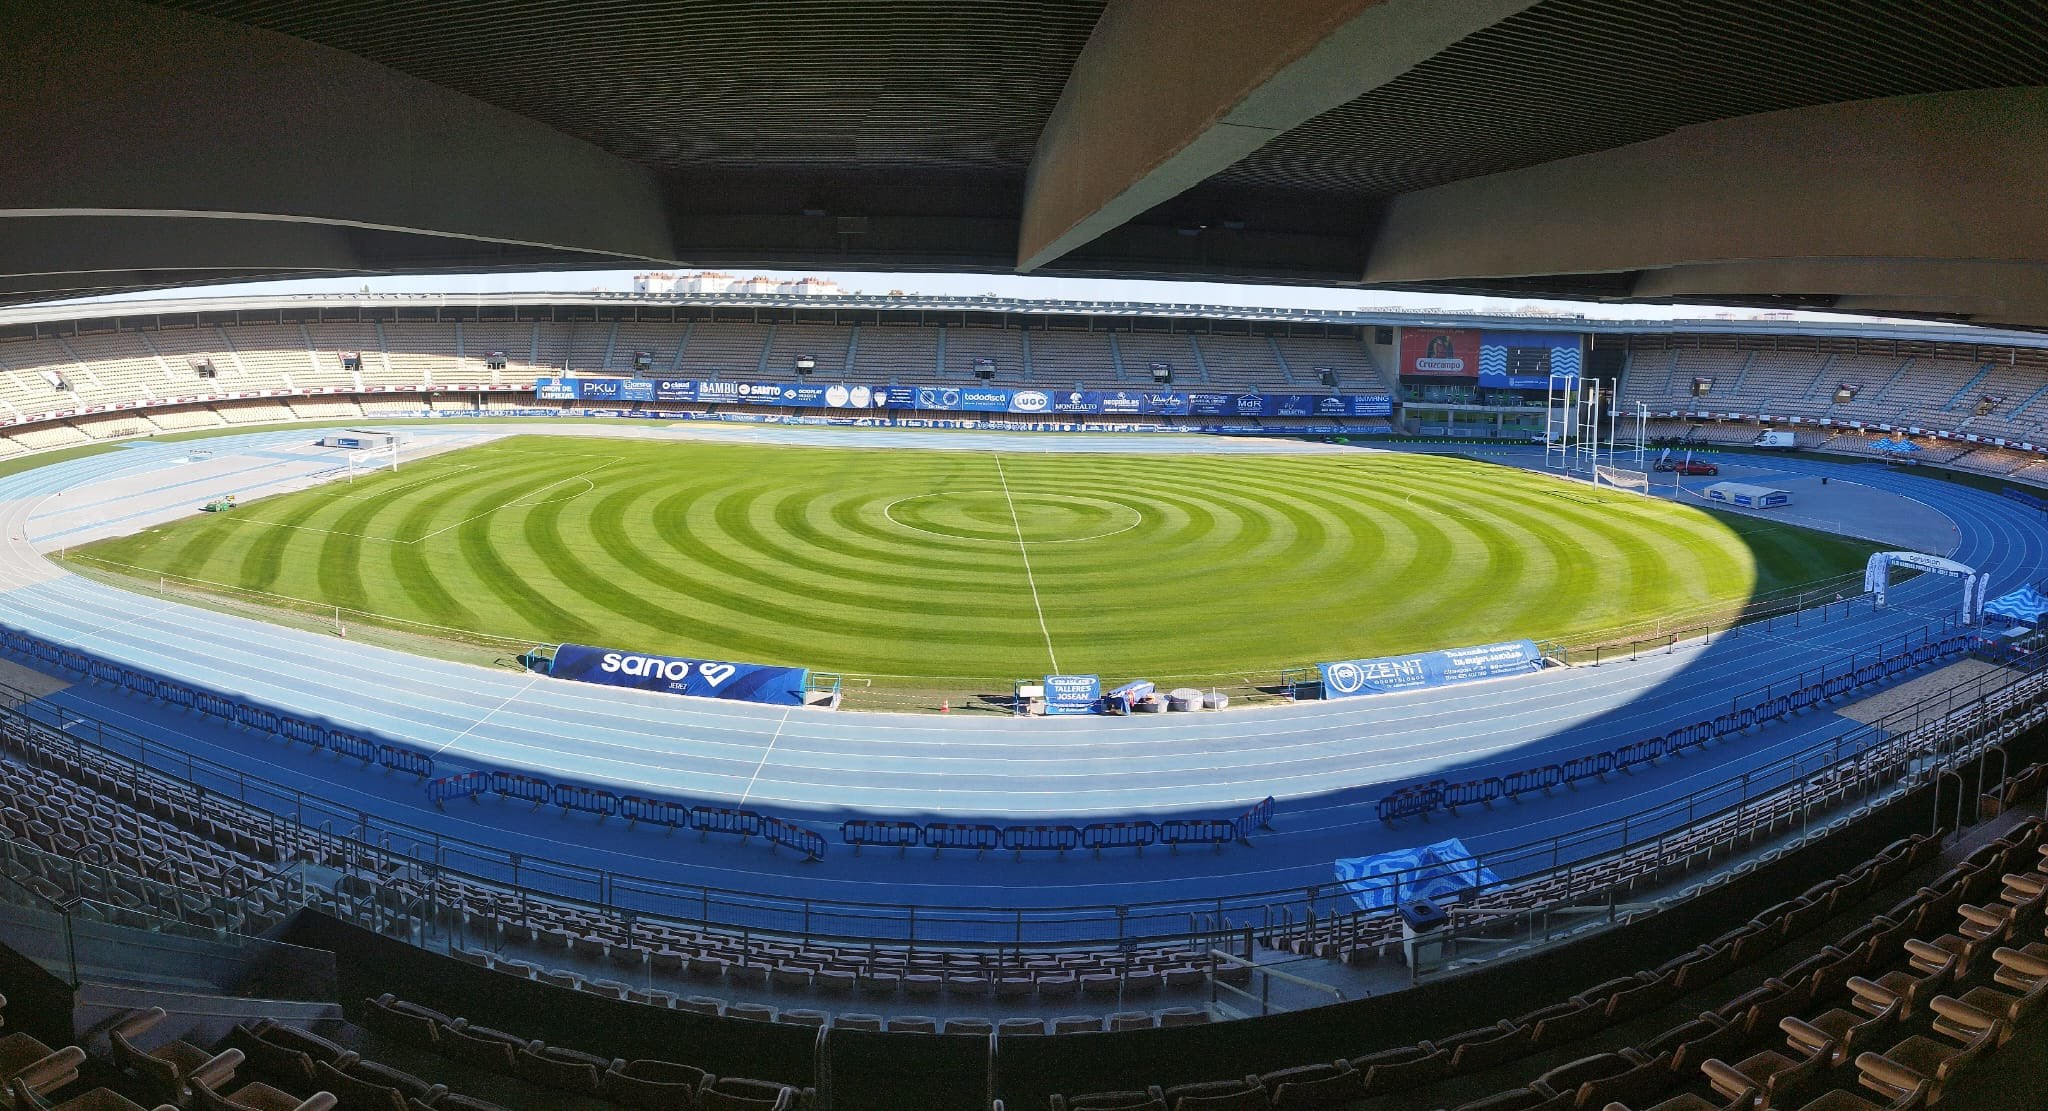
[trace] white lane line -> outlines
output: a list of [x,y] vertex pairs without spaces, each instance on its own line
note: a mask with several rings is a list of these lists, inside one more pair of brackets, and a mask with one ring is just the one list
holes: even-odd
[[786,709],[773,734],[744,790],[738,805],[744,807],[759,775],[772,753],[790,716],[791,710]]
[[480,717],[470,726],[435,750],[433,755],[439,755],[474,732],[493,716],[521,697],[544,676],[536,672],[527,682]]
[[1000,453],[991,453],[994,460],[1005,496],[1011,512],[1019,550],[1046,646],[1053,673],[1059,674],[1060,670],[1049,632],[1028,554],[1028,548],[1021,529],[1021,525],[1000,458]]

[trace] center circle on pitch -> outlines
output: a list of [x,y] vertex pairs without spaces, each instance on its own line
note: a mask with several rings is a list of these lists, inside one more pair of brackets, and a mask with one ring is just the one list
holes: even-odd
[[997,491],[951,491],[900,498],[884,508],[885,517],[901,528],[944,539],[985,543],[1016,544],[1020,538],[1028,545],[1075,542],[1102,539],[1132,530],[1142,523],[1142,510],[1116,501],[1084,495],[1028,493]]

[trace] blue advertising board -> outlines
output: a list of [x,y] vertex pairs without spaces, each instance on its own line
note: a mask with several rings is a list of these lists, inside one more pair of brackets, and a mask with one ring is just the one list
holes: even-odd
[[1333,862],[1338,883],[1363,911],[1382,911],[1421,897],[1440,902],[1455,899],[1474,889],[1499,885],[1500,877],[1477,862],[1459,839],[1453,838],[1425,846],[1366,857],[1337,859]]
[[1481,387],[1523,389],[1547,389],[1552,376],[1579,377],[1582,366],[1582,336],[1572,333],[1526,332],[1484,332],[1480,342],[1478,383]]
[[1050,675],[1045,678],[1047,716],[1090,714],[1097,713],[1101,695],[1099,675]]
[[808,680],[808,669],[663,656],[564,643],[557,649],[548,673],[555,678],[676,694],[781,705],[801,705]]
[[1410,655],[1324,663],[1318,665],[1326,698],[1349,697],[1437,687],[1453,684],[1532,672],[1542,667],[1542,653],[1531,640],[1516,641],[1434,651]]
[[537,378],[536,391],[538,399],[628,403],[649,401],[804,408],[900,409],[1026,415],[1209,416],[1250,417],[1386,417],[1393,413],[1390,395],[1214,393],[1161,390],[1052,390],[975,385],[905,386],[747,382],[723,380],[584,378]]

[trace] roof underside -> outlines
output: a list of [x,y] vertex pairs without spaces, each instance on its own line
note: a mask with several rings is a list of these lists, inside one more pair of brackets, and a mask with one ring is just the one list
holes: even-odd
[[[0,185],[1,299],[15,301],[261,275],[678,265],[972,270],[1349,284],[1566,297],[1795,305],[2048,325],[2047,223],[2006,180],[2048,154],[2048,7],[2007,0],[1476,0],[1461,14],[1426,0],[612,0],[599,4],[398,0],[20,0],[0,14],[0,91],[19,83],[26,106],[4,129],[67,136],[25,181]],[[176,233],[122,231],[205,213],[211,250],[180,249]],[[1867,194],[1874,177],[1912,206],[1901,222]],[[1718,219],[1727,203],[1743,213],[1786,213],[1791,234],[1765,219]]]

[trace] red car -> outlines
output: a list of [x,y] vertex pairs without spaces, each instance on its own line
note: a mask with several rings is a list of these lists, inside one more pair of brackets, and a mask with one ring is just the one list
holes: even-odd
[[1718,476],[1719,466],[1709,462],[1689,461],[1661,461],[1655,464],[1654,469],[1661,472],[1675,472],[1682,476]]

